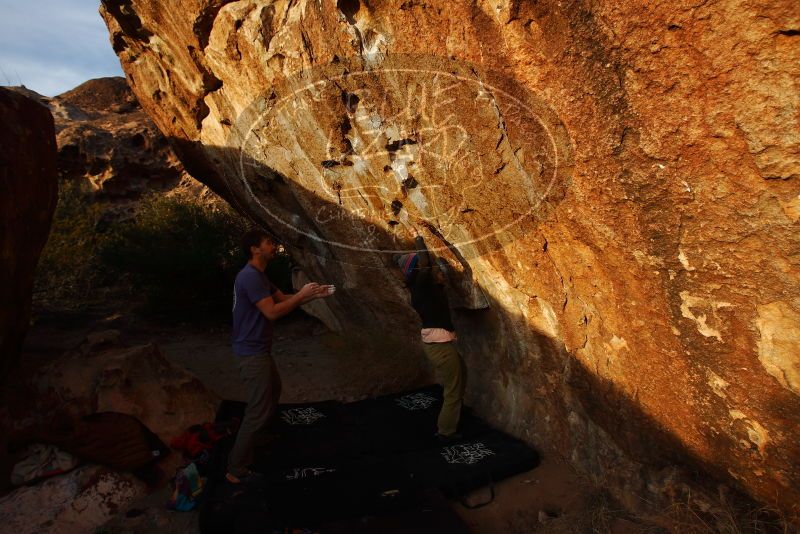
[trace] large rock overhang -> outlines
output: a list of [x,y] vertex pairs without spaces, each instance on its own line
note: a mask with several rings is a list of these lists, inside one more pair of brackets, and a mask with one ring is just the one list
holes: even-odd
[[[428,240],[454,269],[460,342],[471,370],[468,400],[494,422],[549,451],[561,452],[584,471],[603,478],[623,496],[674,491],[664,466],[681,465],[709,473],[789,512],[799,502],[800,436],[798,221],[798,72],[800,6],[790,1],[743,7],[727,1],[700,5],[651,5],[646,3],[392,2],[136,1],[106,1],[102,11],[129,82],[146,111],[179,148],[187,169],[244,212],[283,236],[311,278],[330,280],[340,288],[330,306],[346,332],[375,349],[377,362],[397,384],[415,375],[420,357],[412,351],[417,324],[391,269],[390,251],[409,248],[411,222],[431,223]],[[445,131],[466,139],[462,156],[441,157]],[[430,129],[433,119],[451,116],[455,128]],[[441,83],[446,77],[455,82],[453,101]]]

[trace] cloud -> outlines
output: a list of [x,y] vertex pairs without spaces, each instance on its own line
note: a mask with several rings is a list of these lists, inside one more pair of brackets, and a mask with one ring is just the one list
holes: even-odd
[[70,89],[91,78],[123,75],[119,62],[111,47],[107,30],[98,12],[99,0],[40,0],[34,1],[0,0],[0,13],[4,14],[0,20],[0,85],[22,85],[48,96],[54,96]]

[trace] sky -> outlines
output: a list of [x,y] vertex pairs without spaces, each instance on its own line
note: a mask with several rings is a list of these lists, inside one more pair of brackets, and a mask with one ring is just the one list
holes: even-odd
[[21,85],[47,96],[54,96],[71,89],[89,79],[110,76],[123,76],[118,59],[112,49],[106,27],[98,12],[100,0],[0,0],[0,85]]

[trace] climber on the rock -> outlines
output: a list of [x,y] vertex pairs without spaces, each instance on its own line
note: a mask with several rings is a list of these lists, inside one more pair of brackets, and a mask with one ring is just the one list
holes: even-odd
[[277,247],[275,240],[263,230],[250,230],[242,238],[242,247],[249,260],[236,277],[234,286],[232,346],[237,359],[241,377],[248,397],[247,406],[228,463],[227,480],[232,483],[240,483],[257,479],[258,475],[250,470],[256,436],[266,429],[276,414],[281,390],[281,380],[271,354],[273,331],[272,322],[294,310],[300,305],[318,298],[330,296],[333,292],[333,286],[307,283],[296,294],[284,295],[263,273],[269,261],[274,257]]
[[457,431],[467,379],[467,370],[464,362],[456,347],[456,333],[452,323],[448,301],[444,288],[445,278],[441,265],[435,265],[420,233],[414,227],[416,252],[401,255],[394,258],[403,275],[406,285],[410,292],[412,305],[422,320],[421,334],[424,352],[435,370],[437,381],[443,386],[444,398],[437,424],[438,428],[437,437],[444,442],[450,442],[462,438]]

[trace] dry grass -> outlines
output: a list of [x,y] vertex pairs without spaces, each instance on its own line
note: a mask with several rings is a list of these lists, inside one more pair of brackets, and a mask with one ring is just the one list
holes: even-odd
[[688,501],[673,503],[663,514],[663,519],[672,527],[671,531],[692,534],[707,534],[711,533],[730,534],[790,534],[799,532],[797,527],[792,526],[787,518],[776,509],[764,506],[742,505],[736,505],[724,501],[712,507],[705,505],[701,507],[695,503]]
[[[548,510],[544,511],[534,510],[519,511],[507,520],[503,532],[510,534],[545,533],[550,534],[608,534],[622,532],[634,532],[646,534],[667,534],[669,530],[650,521],[630,514],[617,504],[605,490],[599,489],[589,494],[586,500],[580,508],[563,513],[559,510]],[[622,529],[623,524],[626,530]]]
[[[712,499],[707,495],[702,498],[691,494],[681,501],[676,501],[665,508],[652,514],[634,514],[626,510],[608,491],[609,484],[591,478],[585,474],[572,469],[574,475],[581,485],[590,489],[580,510],[540,521],[536,511],[510,518],[508,532],[543,532],[557,534],[567,533],[618,534],[635,532],[649,534],[800,534],[800,527],[775,508],[755,504],[742,497],[732,496],[722,491]],[[645,509],[657,509],[653,504],[644,501]]]

